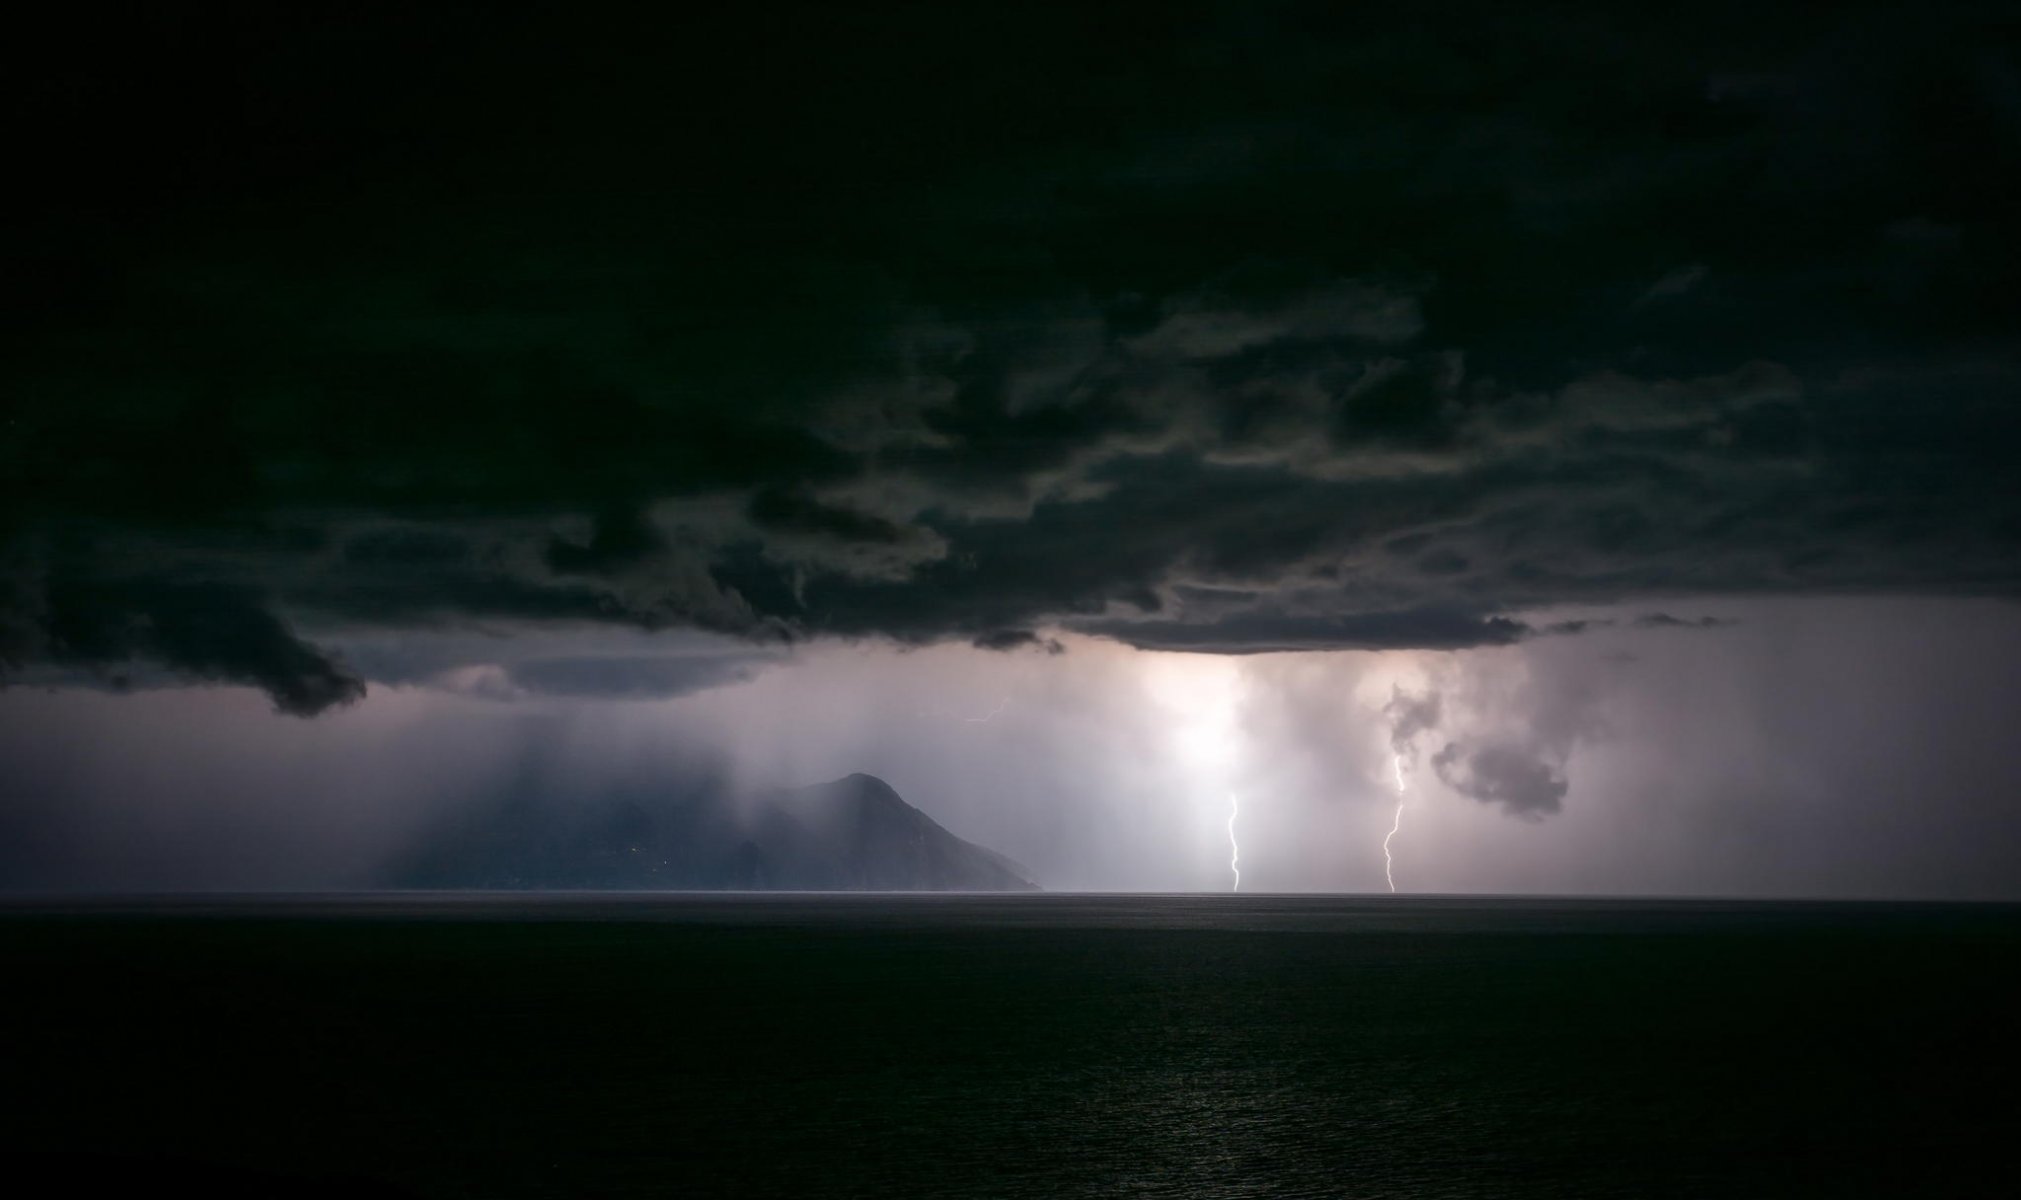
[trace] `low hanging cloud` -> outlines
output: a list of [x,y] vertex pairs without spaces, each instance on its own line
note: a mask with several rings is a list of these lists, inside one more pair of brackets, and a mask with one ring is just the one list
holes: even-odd
[[89,671],[101,680],[122,687],[131,668],[196,682],[250,685],[266,691],[278,712],[306,718],[355,701],[365,694],[365,681],[333,656],[301,640],[251,590],[214,584],[182,584],[159,580],[138,580],[110,585],[65,578],[41,594],[33,625],[12,624],[13,654],[26,660]]
[[1319,650],[1454,649],[1513,644],[1534,632],[1528,626],[1506,617],[1435,611],[1419,611],[1338,616],[1280,616],[1269,614],[1243,614],[1208,623],[1113,620],[1072,625],[1079,632],[1110,637],[1142,649],[1242,654]]
[[1558,811],[1570,784],[1536,754],[1515,744],[1491,743],[1468,746],[1451,741],[1430,759],[1439,779],[1455,791],[1483,803],[1499,806],[1508,815],[1528,820],[1539,820]]
[[1438,691],[1428,691],[1420,695],[1407,692],[1400,685],[1393,687],[1391,699],[1384,705],[1383,713],[1391,721],[1391,747],[1394,752],[1415,758],[1417,738],[1440,727],[1442,715],[1442,701]]
[[1043,637],[1031,630],[1009,629],[978,635],[970,643],[977,648],[991,651],[1004,652],[1026,649],[1037,649],[1051,655],[1064,654],[1065,646],[1057,639]]

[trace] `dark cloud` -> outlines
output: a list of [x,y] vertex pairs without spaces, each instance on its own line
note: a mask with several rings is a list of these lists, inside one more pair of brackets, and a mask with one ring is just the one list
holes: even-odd
[[1041,649],[1050,654],[1056,655],[1064,653],[1065,647],[1058,639],[1045,638],[1030,630],[1006,629],[979,635],[972,640],[971,644],[980,649],[1002,652],[1031,648]]
[[547,566],[557,575],[612,575],[665,553],[668,548],[665,537],[637,509],[621,508],[600,513],[594,520],[588,542],[580,543],[559,537],[550,540],[546,553]]
[[1713,617],[1681,618],[1663,612],[1655,612],[1637,616],[1630,621],[1607,617],[1584,617],[1552,622],[1540,627],[1535,631],[1540,635],[1553,636],[1573,636],[1588,632],[1620,628],[1646,629],[1697,630],[1720,628],[1735,623],[1730,619]]
[[1400,754],[1414,754],[1416,738],[1439,728],[1443,705],[1440,696],[1435,690],[1417,695],[1405,691],[1397,684],[1382,711],[1391,722],[1391,749]]
[[[905,37],[812,8],[788,20],[579,19],[564,37],[543,20],[442,14],[363,24],[341,39],[308,17],[266,16],[250,55],[233,20],[149,18],[62,39],[6,82],[25,125],[0,257],[7,322],[0,534],[8,654],[29,666],[59,652],[41,597],[62,577],[164,581],[268,614],[257,652],[205,653],[215,634],[71,637],[68,662],[155,658],[189,674],[259,683],[295,712],[350,696],[343,673],[287,627],[536,624],[964,641],[1061,626],[1166,649],[1457,648],[1602,629],[1609,616],[1530,628],[1505,613],[1673,602],[1690,595],[1896,591],[2013,595],[2021,581],[2021,498],[2008,463],[2021,439],[2021,222],[2005,199],[2021,172],[2007,29],[1975,8],[1675,17],[1597,5],[1531,21],[1490,6],[1453,6],[1436,26],[1474,30],[1466,41],[1428,37],[1423,17],[1272,6],[1170,12],[1155,25],[1008,7],[907,15]],[[94,604],[104,630],[163,620],[146,584],[116,583]]]
[[1558,812],[1569,785],[1550,766],[1528,750],[1515,745],[1496,743],[1467,747],[1451,741],[1431,759],[1439,778],[1450,788],[1483,803],[1498,805],[1509,815],[1533,820]]
[[811,534],[847,542],[895,543],[904,539],[904,532],[894,523],[877,517],[822,503],[807,494],[775,488],[766,488],[754,493],[747,510],[753,521],[762,529]]
[[1679,618],[1666,613],[1656,612],[1637,617],[1632,624],[1638,629],[1709,629],[1727,626],[1735,623],[1729,619],[1707,616],[1692,618]]
[[265,690],[279,711],[304,718],[363,697],[366,684],[334,658],[300,640],[250,592],[218,585],[141,580],[107,584],[60,578],[44,592],[34,626],[21,635],[29,643],[21,656],[67,666],[87,667],[116,679],[124,668],[137,662],[158,664],[174,674],[195,680],[244,684]]
[[1242,654],[1305,650],[1455,649],[1512,644],[1531,632],[1525,625],[1510,619],[1426,610],[1338,617],[1247,615],[1209,624],[1151,621],[1092,622],[1081,626],[1082,631],[1112,637],[1143,649],[1179,650]]

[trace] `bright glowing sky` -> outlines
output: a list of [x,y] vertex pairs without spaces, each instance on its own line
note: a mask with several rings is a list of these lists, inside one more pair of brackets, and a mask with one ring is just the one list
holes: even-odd
[[[0,864],[15,887],[338,886],[358,883],[432,820],[527,779],[566,800],[620,787],[677,788],[711,770],[753,787],[875,773],[952,830],[1022,861],[1049,888],[1214,891],[1228,886],[1227,793],[1240,792],[1243,890],[1382,890],[1381,841],[1393,815],[1389,702],[1396,690],[1442,697],[1441,723],[1416,738],[1410,807],[1394,846],[1399,891],[2010,895],[2020,779],[2001,720],[2021,698],[2021,633],[2005,605],[1786,601],[1719,607],[1735,624],[1712,629],[1629,631],[1471,651],[1205,656],[1162,654],[1069,637],[1063,655],[837,644],[806,647],[740,681],[664,699],[505,696],[471,684],[488,673],[458,666],[308,722],[277,714],[249,688],[0,693],[0,747],[15,785]],[[1454,788],[1431,762],[1445,745],[1506,747],[1565,785],[1557,811],[1515,811]]]

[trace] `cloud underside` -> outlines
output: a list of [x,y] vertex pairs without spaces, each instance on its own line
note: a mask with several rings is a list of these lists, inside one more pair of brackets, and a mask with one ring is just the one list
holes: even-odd
[[1531,627],[1509,618],[1476,616],[1432,611],[1316,617],[1248,615],[1195,624],[1178,621],[1122,621],[1085,624],[1080,628],[1146,649],[1235,654],[1314,650],[1457,649],[1513,643],[1533,633]]
[[[2008,463],[2021,439],[2017,222],[1984,182],[2015,177],[2021,77],[2006,60],[1968,54],[1971,30],[1850,17],[1840,26],[1666,27],[1603,9],[1551,30],[1504,26],[1482,10],[1506,56],[1428,44],[1409,22],[1295,37],[1268,16],[1174,28],[1130,53],[1138,91],[1110,89],[1072,65],[1100,29],[994,28],[971,78],[921,77],[933,47],[976,44],[962,17],[918,30],[905,56],[856,30],[809,26],[803,79],[759,91],[726,62],[667,72],[651,30],[607,37],[598,75],[638,90],[619,110],[584,97],[617,93],[517,68],[546,34],[501,22],[459,86],[543,112],[537,146],[478,138],[441,157],[458,115],[420,84],[435,57],[287,42],[328,71],[251,80],[271,121],[317,129],[322,158],[272,162],[273,131],[211,111],[214,153],[148,185],[188,105],[59,112],[79,134],[29,151],[46,168],[18,231],[34,327],[8,354],[9,427],[0,478],[0,654],[18,670],[49,664],[114,673],[136,664],[265,688],[283,710],[307,715],[355,698],[373,673],[317,648],[328,631],[443,627],[705,629],[765,643],[840,636],[1048,651],[1059,628],[1152,648],[1219,652],[1492,646],[1594,626],[1520,619],[1553,606],[1616,606],[1645,629],[1693,623],[1648,607],[1675,596],[1885,590],[2011,595],[2021,577],[2021,496]],[[717,667],[538,667],[523,691],[680,692]],[[1520,810],[1549,790],[1475,754],[1441,768]],[[99,179],[69,144],[96,144],[138,194],[108,210],[68,191]],[[1923,128],[1969,132],[1971,156],[1933,150]],[[1026,120],[987,139],[970,135],[1006,102]],[[683,113],[738,112],[739,138]],[[386,97],[317,91],[356,74]],[[56,65],[143,89],[112,65]]]
[[1570,784],[1535,753],[1520,746],[1494,743],[1471,747],[1450,742],[1430,760],[1440,780],[1455,791],[1483,803],[1501,807],[1506,815],[1537,821],[1558,811]]

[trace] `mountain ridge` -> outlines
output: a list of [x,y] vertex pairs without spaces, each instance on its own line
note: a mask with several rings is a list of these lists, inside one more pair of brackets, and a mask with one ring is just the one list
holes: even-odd
[[875,776],[857,773],[824,783],[741,794],[706,787],[683,796],[615,797],[563,805],[525,796],[505,797],[428,831],[414,850],[389,871],[386,882],[395,887],[558,890],[623,889],[654,890],[1039,891],[1026,870],[1005,856],[954,835]]

